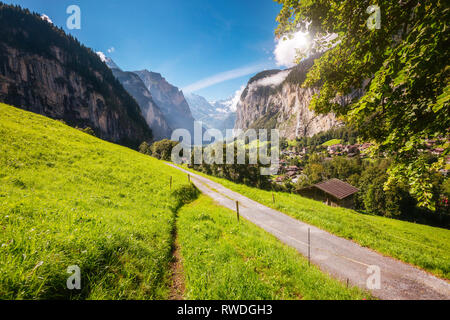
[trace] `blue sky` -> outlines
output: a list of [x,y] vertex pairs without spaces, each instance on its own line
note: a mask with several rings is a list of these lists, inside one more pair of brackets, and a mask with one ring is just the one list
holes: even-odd
[[[48,15],[57,26],[62,26],[66,32],[70,32],[84,44],[96,51],[103,51],[115,61],[122,69],[130,71],[144,69],[159,72],[170,82],[180,88],[188,88],[210,100],[226,98],[230,96],[243,85],[256,73],[265,69],[277,68],[273,57],[274,43],[274,31],[277,25],[275,19],[281,7],[278,3],[268,0],[97,0],[57,0],[7,0],[3,2],[18,4],[33,11]],[[68,30],[66,26],[67,17],[66,8],[73,3],[81,8],[81,30]],[[114,52],[107,53],[109,48],[114,48]]]

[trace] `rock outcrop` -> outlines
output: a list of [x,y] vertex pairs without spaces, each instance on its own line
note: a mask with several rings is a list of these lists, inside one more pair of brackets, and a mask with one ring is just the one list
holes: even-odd
[[139,76],[132,72],[127,72],[120,70],[117,66],[112,69],[114,75],[124,87],[131,96],[133,96],[139,105],[142,113],[152,131],[154,140],[170,139],[172,131],[162,112],[153,100],[152,96]]
[[[314,60],[319,56],[315,56],[304,61],[299,65],[293,68],[286,70],[271,70],[260,73],[251,79],[243,93],[237,108],[237,116],[235,129],[280,129],[280,136],[290,139],[294,139],[298,137],[310,137],[317,133],[328,130],[334,127],[343,125],[334,114],[320,115],[317,114],[309,108],[312,97],[319,92],[314,88],[301,88],[307,72],[312,67]],[[340,101],[348,101],[349,97],[343,97]]]
[[194,120],[191,111],[182,91],[165,80],[160,74],[146,70],[133,72],[140,77],[150,92],[155,102],[163,114],[169,125],[173,129],[177,129],[181,128],[186,129],[190,132],[193,138]]

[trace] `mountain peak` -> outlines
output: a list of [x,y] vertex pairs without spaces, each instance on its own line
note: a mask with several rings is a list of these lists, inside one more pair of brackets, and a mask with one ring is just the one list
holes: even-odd
[[140,76],[148,77],[155,81],[166,81],[164,77],[159,73],[147,70],[148,69],[144,69],[139,71],[133,71]]
[[111,58],[106,56],[103,52],[99,51],[100,52],[96,52],[98,56],[99,56],[102,61],[103,62],[111,69],[116,69],[121,70],[118,66]]

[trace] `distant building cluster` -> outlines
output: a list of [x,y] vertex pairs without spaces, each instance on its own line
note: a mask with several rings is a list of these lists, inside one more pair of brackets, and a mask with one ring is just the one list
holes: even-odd
[[369,143],[365,143],[363,144],[345,145],[341,144],[337,144],[329,146],[328,145],[327,151],[330,157],[331,156],[343,156],[354,157],[358,155],[360,155],[363,157],[367,155],[367,153],[368,149],[373,145]]

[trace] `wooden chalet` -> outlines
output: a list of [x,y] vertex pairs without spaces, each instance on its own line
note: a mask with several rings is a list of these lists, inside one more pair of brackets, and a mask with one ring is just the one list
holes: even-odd
[[338,179],[332,179],[327,181],[323,182],[301,189],[299,192],[301,195],[318,201],[321,201],[331,206],[337,207],[354,208],[354,195],[360,190],[355,187],[349,184]]

